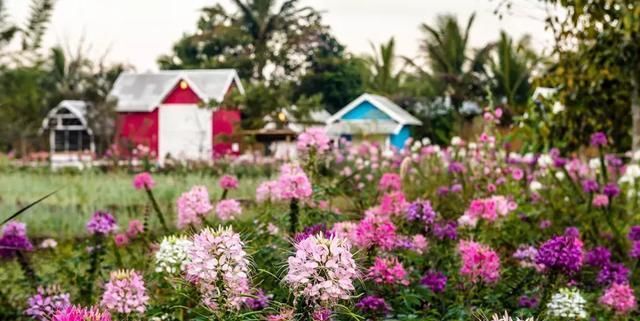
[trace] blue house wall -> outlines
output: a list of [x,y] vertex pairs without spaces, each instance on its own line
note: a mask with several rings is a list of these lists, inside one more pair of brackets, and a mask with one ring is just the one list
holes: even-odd
[[[375,119],[376,120],[392,120],[392,118],[369,102],[365,100],[359,105],[341,117],[341,119],[346,121],[353,120]],[[403,148],[406,141],[411,135],[409,126],[405,125],[398,134],[393,134],[389,135],[389,140],[391,145],[399,149]]]

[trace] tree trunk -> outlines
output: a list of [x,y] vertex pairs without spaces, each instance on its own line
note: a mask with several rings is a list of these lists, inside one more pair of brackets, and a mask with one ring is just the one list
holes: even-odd
[[632,84],[631,99],[632,127],[632,150],[636,151],[636,150],[640,149],[640,99],[639,101],[640,81],[637,75],[633,75],[631,80]]

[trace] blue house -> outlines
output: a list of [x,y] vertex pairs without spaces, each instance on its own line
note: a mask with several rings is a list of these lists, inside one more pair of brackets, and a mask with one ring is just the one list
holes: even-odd
[[382,96],[365,93],[357,98],[332,116],[327,121],[327,133],[337,136],[345,136],[354,140],[371,140],[378,141],[387,145],[402,149],[406,141],[411,136],[410,126],[421,126],[422,122],[397,105],[387,98]]

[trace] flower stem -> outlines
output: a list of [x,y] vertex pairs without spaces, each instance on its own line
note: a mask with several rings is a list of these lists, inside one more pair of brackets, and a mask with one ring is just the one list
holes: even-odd
[[151,190],[145,185],[145,190],[154,209],[162,226],[165,233],[169,232],[169,230],[164,219],[164,217],[160,208]]
[[290,227],[289,231],[291,236],[292,236],[297,232],[297,228],[299,219],[299,207],[298,200],[296,199],[292,199],[290,203],[290,210],[289,215],[290,223]]

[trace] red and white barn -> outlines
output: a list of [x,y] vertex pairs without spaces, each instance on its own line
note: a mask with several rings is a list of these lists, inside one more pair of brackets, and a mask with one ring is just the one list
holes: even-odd
[[227,95],[237,90],[241,94],[245,93],[236,71],[232,69],[218,69],[214,70],[175,70],[141,73],[122,73],[115,82],[111,94],[117,101],[116,143],[123,151],[130,151],[138,145],[147,146],[152,154],[156,156],[158,161],[163,162],[167,156],[181,160],[207,160],[213,157],[237,152],[237,146],[232,143],[229,138],[239,124],[240,112],[233,106],[219,106],[212,108],[202,107],[213,102],[221,103]]

